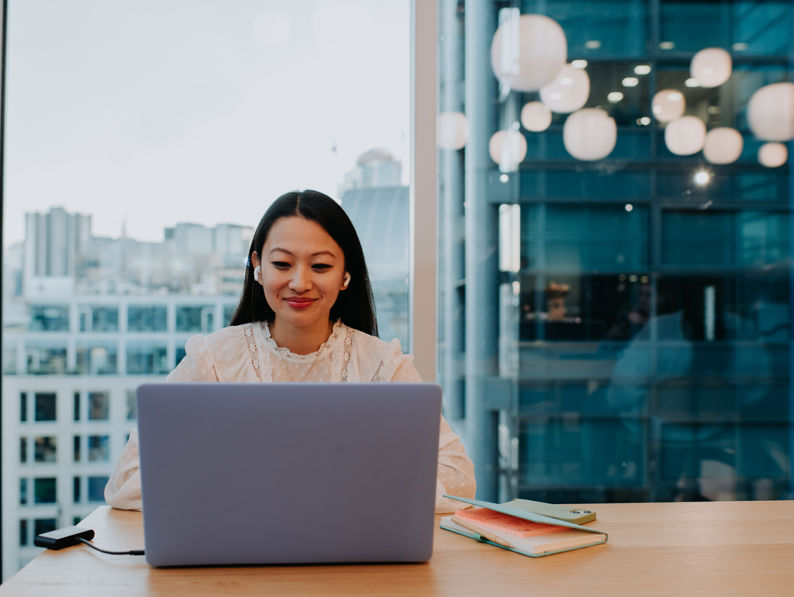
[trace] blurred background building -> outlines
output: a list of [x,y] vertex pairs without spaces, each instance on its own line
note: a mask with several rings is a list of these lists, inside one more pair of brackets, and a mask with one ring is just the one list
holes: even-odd
[[442,0],[439,4],[439,149],[441,245],[440,301],[441,367],[447,416],[462,433],[477,470],[479,496],[484,499],[528,498],[561,503],[616,501],[783,498],[792,496],[791,273],[792,176],[790,154],[794,132],[794,8],[791,2],[642,0],[501,2]]

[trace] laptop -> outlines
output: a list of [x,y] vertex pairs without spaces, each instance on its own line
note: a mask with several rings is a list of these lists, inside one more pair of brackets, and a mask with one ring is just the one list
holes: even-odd
[[322,384],[318,383],[172,383],[140,385],[137,396],[145,551],[148,564],[155,566],[384,562],[425,562],[432,554],[441,398],[441,388],[434,384],[374,383]]

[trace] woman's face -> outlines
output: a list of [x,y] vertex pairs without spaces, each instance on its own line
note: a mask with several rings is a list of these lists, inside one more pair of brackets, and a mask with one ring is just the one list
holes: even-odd
[[262,265],[259,281],[263,288],[266,300],[275,313],[275,321],[281,326],[309,329],[328,325],[330,311],[343,287],[345,264],[343,250],[318,223],[299,216],[291,216],[278,219],[270,229],[260,255],[252,254],[253,265]]

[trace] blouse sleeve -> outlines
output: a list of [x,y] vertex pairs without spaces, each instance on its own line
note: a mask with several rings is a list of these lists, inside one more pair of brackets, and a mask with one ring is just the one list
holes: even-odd
[[[457,511],[461,506],[460,502],[443,497],[444,494],[470,498],[475,498],[476,484],[473,463],[467,455],[463,444],[442,415],[440,428],[438,466],[435,513],[447,513]],[[402,360],[398,365],[390,382],[422,382],[421,378],[410,356],[401,354]]]
[[[138,436],[137,429],[133,429],[117,463],[104,490],[105,501],[114,508],[130,510],[142,510]],[[214,364],[204,338],[200,336],[196,336],[189,339],[186,345],[186,355],[176,368],[166,378],[166,382],[189,382],[214,381],[218,380]]]

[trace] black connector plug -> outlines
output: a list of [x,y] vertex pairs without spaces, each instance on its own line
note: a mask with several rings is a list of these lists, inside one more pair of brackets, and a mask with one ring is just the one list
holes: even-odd
[[95,534],[93,530],[74,526],[58,529],[50,532],[39,534],[34,539],[34,545],[50,549],[57,550],[81,543],[81,539],[88,541],[92,539]]

